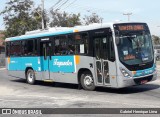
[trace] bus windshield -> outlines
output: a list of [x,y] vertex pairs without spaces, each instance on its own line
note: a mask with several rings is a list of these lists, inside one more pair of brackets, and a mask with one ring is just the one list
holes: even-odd
[[134,30],[134,28],[130,28],[128,31],[128,29],[124,31],[118,31],[118,34],[115,35],[118,36],[119,42],[117,45],[119,57],[120,61],[125,64],[130,66],[131,65],[138,65],[136,64],[142,65],[147,63],[153,61],[154,57],[153,54],[153,50],[151,36],[149,32],[149,30],[143,30],[140,28]]

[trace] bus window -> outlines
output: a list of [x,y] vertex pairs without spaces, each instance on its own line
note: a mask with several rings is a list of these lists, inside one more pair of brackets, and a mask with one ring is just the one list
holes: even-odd
[[60,46],[60,40],[57,38],[55,38],[55,50],[54,54],[56,55],[60,55],[59,50],[60,52],[59,44]]
[[88,54],[88,37],[89,39],[88,33],[79,33],[81,34],[78,33],[76,34],[75,35],[75,53],[78,54]]
[[11,48],[10,55],[13,56],[21,56],[22,55],[22,51],[20,50],[22,50],[21,45],[21,41],[13,41],[15,42],[11,42]]
[[66,55],[67,53],[66,54],[67,48],[67,40],[66,36],[58,36],[60,37],[56,37],[55,40],[55,55]]
[[22,46],[23,50],[22,48],[23,52],[23,56],[33,56],[35,52],[34,51],[34,41],[32,40],[24,40],[26,41],[22,41]]
[[75,53],[75,44],[74,46],[75,42],[75,39],[74,41],[73,35],[68,35],[68,49],[67,47],[68,51],[68,55],[76,54]]
[[33,49],[34,43],[33,45],[33,40],[28,40],[28,46],[27,47],[28,51],[28,55],[33,55]]
[[38,55],[38,51],[37,46],[38,48],[37,41],[38,40],[34,40],[34,48],[33,52],[34,50],[34,55]]
[[6,42],[6,56],[10,56],[10,42]]
[[56,37],[55,40],[55,55],[70,55],[74,54],[75,49],[74,45],[74,41],[72,36],[70,35],[63,35],[65,36]]

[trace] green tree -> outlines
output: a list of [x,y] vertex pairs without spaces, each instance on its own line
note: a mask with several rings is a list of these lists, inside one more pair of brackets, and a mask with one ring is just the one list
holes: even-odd
[[[32,14],[32,17],[36,20],[33,20],[37,22],[36,23],[37,27],[35,28],[40,29],[42,28],[42,10],[40,6],[39,6],[33,10],[31,14]],[[47,16],[47,12],[48,11],[44,10],[44,16],[43,14],[44,20],[44,27],[47,28],[47,23],[49,23],[49,17]]]
[[154,45],[159,45],[160,43],[160,38],[158,36],[152,35],[152,38]]
[[82,19],[84,20],[84,24],[87,25],[94,23],[102,23],[102,19],[104,18],[102,18],[95,13],[92,13],[92,14],[88,16],[86,14],[85,17]]
[[51,15],[50,22],[51,20],[50,25],[52,27],[57,26],[57,27],[61,26],[62,27],[72,27],[77,25],[81,25],[80,17],[80,13],[76,14],[71,14],[64,12],[62,12],[62,13],[57,10],[54,11],[52,10],[50,11]]
[[[34,2],[31,0],[11,0],[8,2],[6,2],[6,6],[4,10],[0,13],[0,15],[1,15],[5,16],[3,17],[6,31],[5,32],[5,38],[7,37],[11,37],[25,34],[26,31],[30,31],[43,28],[42,27],[41,24],[42,16],[41,18],[41,13],[42,11],[40,7],[34,8]],[[48,17],[47,11],[45,9],[44,14],[44,24],[46,28],[48,22],[51,27],[57,26],[66,27],[72,27],[77,25],[81,25],[82,23],[80,16],[80,13],[76,14],[71,13],[71,14],[68,13],[64,11],[65,12],[61,12],[57,10],[53,11],[53,10],[50,11],[51,17]],[[90,24],[91,23],[98,23],[102,22],[102,18],[100,18],[97,14],[93,13],[93,14],[89,16],[85,16],[84,20],[86,25]]]
[[32,9],[34,4],[32,0],[10,0],[10,1],[6,3],[6,7],[5,8],[0,14],[5,16],[2,18],[4,19],[5,27],[6,30],[5,37],[10,37],[14,36],[21,35],[25,34],[26,31],[29,31],[34,30],[40,28],[40,19],[36,20],[38,19],[32,14],[35,14],[34,10]]

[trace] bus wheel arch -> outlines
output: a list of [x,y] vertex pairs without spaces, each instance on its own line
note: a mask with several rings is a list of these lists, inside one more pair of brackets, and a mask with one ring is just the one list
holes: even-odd
[[32,85],[35,84],[36,79],[34,70],[32,69],[34,68],[28,67],[27,67],[25,71],[25,74],[27,83]]
[[91,91],[95,89],[95,84],[94,79],[92,73],[89,69],[80,69],[78,73],[78,83],[80,86],[81,87],[86,90],[87,90]]

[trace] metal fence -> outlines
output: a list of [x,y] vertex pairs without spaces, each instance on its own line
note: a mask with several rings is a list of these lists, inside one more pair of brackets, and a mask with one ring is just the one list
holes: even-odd
[[1,53],[0,54],[0,67],[6,66],[5,65],[5,53],[3,52]]

